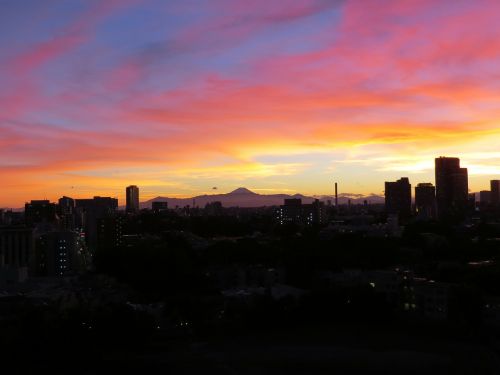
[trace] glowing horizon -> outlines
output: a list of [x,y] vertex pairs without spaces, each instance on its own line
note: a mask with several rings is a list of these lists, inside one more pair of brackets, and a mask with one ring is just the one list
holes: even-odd
[[126,185],[135,184],[141,188],[141,201],[157,196],[188,197],[212,192],[212,186],[225,193],[243,185],[253,191],[331,195],[334,181],[339,181],[342,193],[382,194],[385,182],[408,176],[412,185],[434,181],[434,157],[457,156],[468,170],[470,191],[488,190],[490,179],[500,179],[500,73],[500,2],[485,0],[423,1],[259,0],[246,3],[227,0],[199,1],[123,0],[5,1],[0,4],[0,176],[2,183],[0,207],[20,207],[29,199],[56,199],[64,195],[79,198],[97,195],[118,197],[122,205]]

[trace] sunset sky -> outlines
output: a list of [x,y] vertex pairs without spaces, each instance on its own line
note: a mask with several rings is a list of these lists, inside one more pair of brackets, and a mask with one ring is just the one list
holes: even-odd
[[140,185],[142,201],[155,196],[190,196],[213,192],[212,186],[225,193],[242,185],[258,193],[332,194],[334,180],[340,182],[341,192],[382,194],[384,181],[407,176],[412,184],[434,181],[433,159],[438,156],[458,156],[469,170],[471,191],[489,189],[489,179],[500,179],[500,2],[475,0],[426,1],[330,0],[168,0],[0,0],[0,207],[18,207],[30,199],[108,195],[123,198],[126,184]]

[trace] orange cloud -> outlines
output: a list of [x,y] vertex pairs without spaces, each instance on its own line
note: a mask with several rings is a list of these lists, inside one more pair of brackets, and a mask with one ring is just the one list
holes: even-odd
[[[210,7],[178,3],[167,9],[160,9],[154,23],[141,24],[136,13],[125,13],[129,5],[140,6],[140,2],[97,2],[69,20],[50,38],[39,38],[1,58],[6,63],[0,81],[0,137],[0,176],[8,188],[0,205],[14,205],[42,192],[53,198],[75,184],[86,187],[78,194],[103,193],[122,195],[120,186],[135,182],[150,187],[151,194],[163,186],[187,193],[202,189],[217,177],[229,183],[256,182],[263,184],[262,189],[275,189],[271,183],[293,190],[304,187],[304,179],[310,183],[309,192],[319,192],[331,163],[347,182],[356,180],[355,171],[341,168],[351,160],[367,170],[369,182],[357,189],[374,189],[384,181],[386,173],[422,172],[429,179],[429,159],[446,152],[463,157],[471,166],[471,174],[484,179],[473,180],[477,187],[498,170],[487,159],[498,160],[492,145],[500,139],[499,83],[497,69],[500,57],[500,30],[497,25],[498,3],[489,1],[467,2],[404,1],[370,2],[348,1],[338,2],[306,0],[297,2],[259,1],[248,5],[227,1],[214,1]],[[110,35],[110,25],[119,24],[121,15],[135,25],[138,42],[126,30]],[[184,17],[172,22],[172,29],[162,28],[170,14],[181,11]],[[489,157],[476,157],[480,151]]]

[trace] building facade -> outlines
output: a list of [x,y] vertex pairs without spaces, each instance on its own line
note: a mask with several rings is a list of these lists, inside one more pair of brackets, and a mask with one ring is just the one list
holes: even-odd
[[26,279],[33,266],[34,246],[34,240],[33,229],[25,226],[5,226],[0,228],[0,282],[21,282]]
[[423,219],[436,219],[436,195],[435,188],[432,183],[419,183],[415,188],[415,211],[418,218]]
[[389,214],[397,214],[398,216],[403,218],[411,216],[411,185],[407,177],[403,177],[395,182],[385,182],[385,202],[386,212]]
[[459,158],[440,157],[435,159],[436,198],[438,218],[443,219],[455,217],[460,217],[464,215],[468,204],[468,173],[467,168],[461,168]]
[[491,180],[490,182],[491,200],[491,204],[495,206],[498,206],[500,203],[500,180]]
[[139,210],[139,189],[136,185],[131,185],[126,188],[126,211],[130,213],[137,213]]

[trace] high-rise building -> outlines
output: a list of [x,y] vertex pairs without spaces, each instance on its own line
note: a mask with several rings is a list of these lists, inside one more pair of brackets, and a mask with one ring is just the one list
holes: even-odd
[[34,253],[34,238],[33,229],[25,226],[0,226],[0,283],[7,282],[16,282],[23,281],[27,278],[29,268],[31,267]]
[[470,210],[475,210],[476,208],[476,193],[469,193],[468,196],[468,205],[467,205]]
[[481,190],[479,194],[480,198],[480,206],[484,207],[490,205],[491,201],[491,191],[489,191],[483,190],[482,192]]
[[436,216],[436,203],[435,188],[432,183],[419,183],[415,188],[415,210],[418,217],[422,219],[434,219]]
[[102,218],[113,216],[116,214],[116,210],[118,206],[118,201],[116,198],[95,196],[93,199],[75,199],[75,208],[77,215],[77,223],[78,229],[85,237],[88,247],[92,250],[96,250],[98,239],[98,221]]
[[447,218],[463,216],[467,207],[468,199],[468,173],[467,168],[461,168],[459,158],[440,157],[435,159],[436,196],[438,218]]
[[492,180],[490,181],[491,191],[491,201],[492,205],[498,206],[500,203],[500,180]]
[[84,260],[83,241],[76,232],[68,231],[54,231],[37,236],[36,241],[36,273],[40,276],[62,276],[83,270],[85,265]]
[[290,224],[291,223],[301,225],[314,226],[323,224],[325,221],[325,211],[324,202],[321,202],[317,199],[310,204],[303,204],[301,199],[292,198],[292,199],[284,199],[284,205],[280,206],[277,212],[277,216],[278,222],[282,225]]
[[396,214],[402,217],[409,217],[411,214],[411,185],[407,177],[403,177],[395,182],[385,182],[385,206],[387,214]]
[[278,211],[278,219],[280,224],[296,223],[300,223],[302,220],[302,200],[297,198],[298,199],[285,199],[283,204]]
[[125,224],[126,216],[118,214],[119,215],[110,216],[99,219],[98,224],[98,247],[102,249],[118,248],[123,245],[123,236],[124,238],[123,228]]
[[57,210],[60,220],[60,225],[63,230],[67,230],[71,231],[75,229],[75,200],[69,197],[64,196],[58,200]]
[[48,200],[31,200],[30,202],[25,204],[25,219],[27,224],[32,225],[42,223],[52,223],[56,222],[57,218],[56,211],[56,204],[52,203]]
[[326,218],[325,204],[317,199],[315,199],[312,203],[307,205],[303,205],[306,219],[306,224],[310,226],[315,225],[323,224],[325,222]]
[[126,211],[131,213],[135,213],[139,211],[139,189],[136,185],[131,185],[126,188]]

